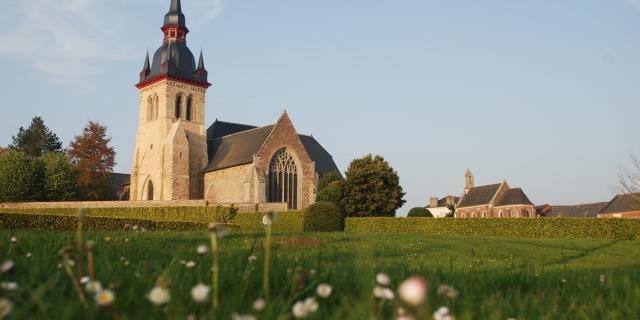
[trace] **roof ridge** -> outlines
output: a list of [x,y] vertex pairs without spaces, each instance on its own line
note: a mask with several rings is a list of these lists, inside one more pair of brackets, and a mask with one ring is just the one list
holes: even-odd
[[267,126],[258,127],[254,127],[254,128],[238,132],[227,135],[214,139],[208,140],[210,141],[214,141],[229,137],[231,136],[238,135],[246,133],[260,129],[262,129],[275,125],[265,125]]

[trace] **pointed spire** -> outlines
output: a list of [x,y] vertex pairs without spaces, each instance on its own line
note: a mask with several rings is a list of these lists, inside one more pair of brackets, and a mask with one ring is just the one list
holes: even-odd
[[204,64],[203,53],[201,48],[197,70],[202,71],[200,70],[204,70],[206,71]]
[[150,71],[149,53],[148,50],[147,50],[145,59],[143,69],[142,71],[146,73],[146,72]]
[[175,26],[186,27],[185,17],[181,10],[181,4],[180,0],[171,0],[169,12],[165,15],[164,22],[164,26]]

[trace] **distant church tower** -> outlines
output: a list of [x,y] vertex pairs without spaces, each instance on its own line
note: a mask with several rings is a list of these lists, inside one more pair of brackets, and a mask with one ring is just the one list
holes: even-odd
[[473,187],[474,189],[474,177],[471,171],[471,170],[468,169],[465,173],[465,187],[464,194],[467,194]]
[[209,85],[201,51],[197,66],[193,55],[186,43],[187,29],[184,16],[181,10],[180,0],[171,0],[170,9],[164,18],[164,26],[160,29],[164,32],[163,44],[155,53],[150,65],[148,52],[140,76],[140,82],[136,85],[140,94],[139,123],[136,140],[136,146],[131,173],[130,200],[164,200],[197,199],[203,198],[203,181],[202,170],[207,164],[206,132],[204,127],[205,113],[205,94]]

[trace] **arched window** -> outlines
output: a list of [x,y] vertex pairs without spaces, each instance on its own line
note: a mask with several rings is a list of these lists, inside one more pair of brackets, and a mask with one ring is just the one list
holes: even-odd
[[486,218],[486,211],[483,211],[482,213],[482,217],[485,218]]
[[154,116],[154,120],[157,120],[159,116],[159,99],[157,95],[155,95],[154,100],[154,113],[153,111]]
[[154,188],[153,184],[151,180],[148,180],[146,190],[144,193],[145,200],[154,200]]
[[190,95],[187,99],[186,104],[186,119],[187,121],[191,121],[192,119],[192,98]]
[[274,155],[270,163],[269,167],[268,182],[267,186],[268,190],[268,202],[286,202],[289,209],[297,209],[298,195],[298,169],[293,157],[284,147]]
[[149,121],[152,119],[152,118],[153,101],[151,97],[149,97],[147,102],[146,115],[146,120]]
[[182,114],[181,112],[182,106],[182,98],[179,94],[176,98],[175,107],[175,117],[176,119],[180,119]]
[[501,209],[498,214],[498,217],[502,218],[503,216],[503,212]]

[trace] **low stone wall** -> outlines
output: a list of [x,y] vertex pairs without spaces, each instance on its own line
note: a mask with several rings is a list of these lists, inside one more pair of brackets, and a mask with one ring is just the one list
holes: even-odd
[[634,211],[634,212],[614,213],[602,214],[598,214],[598,218],[623,218],[640,219],[640,211]]
[[242,203],[228,204],[210,203],[205,200],[177,200],[175,201],[87,201],[65,202],[35,202],[13,203],[0,203],[0,209],[52,209],[97,208],[139,208],[162,207],[192,207],[215,206],[233,206],[237,208],[239,212],[263,212],[269,210],[273,210],[279,212],[287,211],[287,203],[262,203],[258,204],[252,203]]

